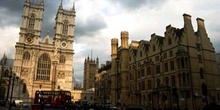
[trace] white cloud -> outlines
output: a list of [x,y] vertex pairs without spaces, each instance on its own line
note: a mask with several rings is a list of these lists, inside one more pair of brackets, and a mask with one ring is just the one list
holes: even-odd
[[18,40],[19,32],[19,28],[10,26],[8,28],[7,26],[5,27],[0,28],[1,37],[0,44],[1,51],[0,52],[0,56],[1,54],[0,58],[4,53],[9,57],[7,58],[14,58],[15,50],[15,45]]

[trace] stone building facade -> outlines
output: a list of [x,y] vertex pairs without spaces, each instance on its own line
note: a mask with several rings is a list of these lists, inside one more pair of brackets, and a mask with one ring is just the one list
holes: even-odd
[[91,89],[94,89],[95,85],[95,74],[99,73],[98,72],[99,59],[97,57],[96,60],[89,57],[87,57],[84,62],[84,76],[83,87],[84,91]]
[[20,29],[19,36],[19,40],[15,46],[16,49],[14,62],[13,71],[22,81],[19,82],[19,87],[15,88],[14,95],[12,95],[16,98],[22,99],[26,101],[30,101],[34,97],[35,91],[40,90],[73,90],[73,56],[74,52],[73,47],[74,38],[75,18],[75,9],[73,4],[72,9],[68,10],[62,8],[62,1],[58,9],[55,20],[54,35],[52,40],[48,33],[46,36],[41,36],[42,25],[44,10],[44,0],[42,0],[38,3],[33,3],[29,0],[25,0],[23,10],[22,19],[22,23]]
[[106,61],[106,64],[101,64],[101,68],[100,66],[98,73],[95,76],[95,100],[94,98],[95,103],[101,104],[103,105],[107,103],[110,103],[111,85],[111,79],[110,75],[111,71],[111,63],[110,61]]
[[117,102],[124,103],[128,105],[139,105],[152,107],[169,108],[167,109],[176,108],[200,109],[209,102],[208,98],[211,96],[216,98],[217,102],[220,102],[219,89],[220,89],[219,85],[220,77],[217,71],[217,65],[215,51],[206,31],[204,21],[203,19],[197,18],[198,31],[194,31],[191,21],[191,16],[187,14],[183,14],[184,23],[184,27],[179,29],[168,25],[164,34],[164,37],[152,33],[150,40],[132,41],[130,45],[128,45],[128,41],[129,37],[128,32],[125,31],[121,32],[121,46],[118,46],[118,38],[113,38],[111,42],[112,48],[111,60],[112,64],[111,73],[111,103],[116,104]]

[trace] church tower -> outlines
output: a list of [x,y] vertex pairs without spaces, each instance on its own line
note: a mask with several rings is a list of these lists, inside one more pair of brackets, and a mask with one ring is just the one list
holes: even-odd
[[[57,88],[63,87],[69,90],[71,90],[73,85],[72,86],[73,80],[72,68],[73,60],[73,53],[74,55],[73,48],[74,36],[75,18],[75,10],[74,3],[72,9],[68,10],[63,9],[62,5],[62,1],[58,9],[55,20],[55,25],[54,30],[55,28],[54,40],[54,44],[56,48],[59,55],[60,59],[59,58],[59,62],[58,74],[60,74],[61,75],[65,73],[65,78],[63,78],[57,77],[58,85],[55,85],[59,87]],[[54,64],[56,62],[55,58],[54,60]],[[66,62],[61,62],[64,60]],[[63,68],[64,67],[66,68]]]
[[59,7],[57,13],[55,20],[55,28],[54,37],[50,37],[48,33],[44,36],[41,36],[44,8],[44,0],[41,0],[37,3],[33,3],[29,0],[25,0],[23,10],[22,19],[22,23],[20,28],[19,39],[15,46],[16,49],[13,70],[16,76],[20,79],[15,87],[13,96],[28,102],[32,101],[33,97],[34,97],[35,91],[40,90],[70,90],[69,91],[73,89],[73,56],[74,52],[73,47],[74,38],[75,16],[75,10],[74,6],[69,10],[64,10],[62,7],[62,1]]
[[83,88],[85,90],[89,90],[94,88],[95,86],[95,75],[98,73],[99,59],[97,58],[93,60],[92,58],[88,57],[85,59],[84,66],[84,80],[83,85],[84,83]]
[[22,23],[20,28],[20,32],[19,35],[20,35],[19,39],[19,43],[25,43],[29,44],[38,45],[39,43],[38,41],[40,37],[41,33],[41,27],[43,20],[44,6],[44,2],[45,1],[41,0],[39,4],[34,4],[29,1],[31,0],[25,0],[24,7],[23,6]]

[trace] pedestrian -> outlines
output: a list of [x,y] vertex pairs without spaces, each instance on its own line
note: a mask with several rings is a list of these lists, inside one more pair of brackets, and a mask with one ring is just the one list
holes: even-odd
[[205,106],[203,110],[220,110],[220,106],[217,104],[214,96],[210,96],[209,99],[210,103],[209,104]]

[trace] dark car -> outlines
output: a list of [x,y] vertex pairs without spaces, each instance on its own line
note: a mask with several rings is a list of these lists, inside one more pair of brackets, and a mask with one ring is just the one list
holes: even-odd
[[2,99],[0,99],[0,106],[6,106],[6,101]]

